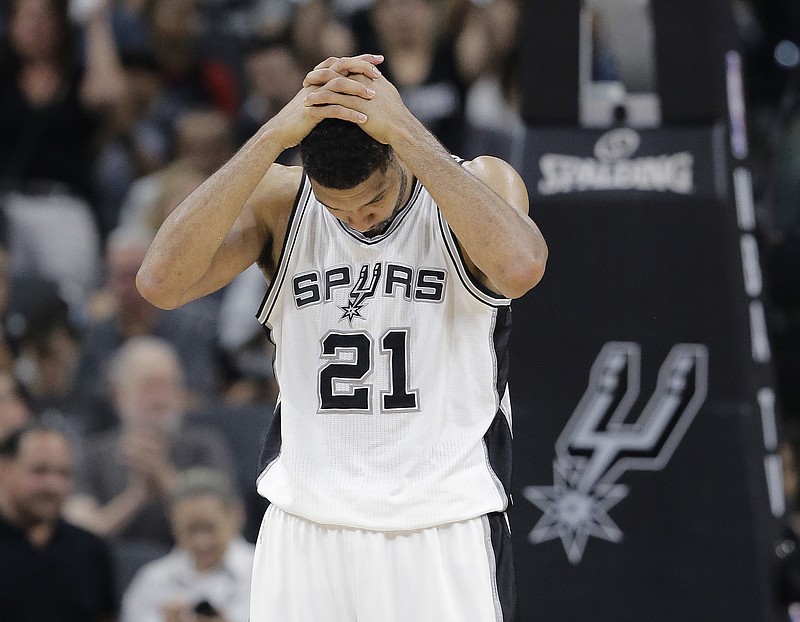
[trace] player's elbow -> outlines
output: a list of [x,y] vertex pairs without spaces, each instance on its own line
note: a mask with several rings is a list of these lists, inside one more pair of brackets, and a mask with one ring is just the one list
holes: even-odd
[[151,271],[147,269],[143,266],[138,272],[136,278],[136,287],[143,298],[153,305],[161,309],[168,310],[172,310],[181,306],[181,302],[179,298],[170,293],[170,289],[164,286],[163,280]]
[[501,293],[508,298],[515,299],[522,296],[538,284],[544,275],[547,258],[547,249],[545,247],[538,252],[525,254],[514,261],[507,268],[501,289]]

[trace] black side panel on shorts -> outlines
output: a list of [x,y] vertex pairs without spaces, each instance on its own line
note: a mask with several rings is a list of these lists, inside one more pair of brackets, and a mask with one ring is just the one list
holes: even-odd
[[496,584],[504,622],[515,622],[517,609],[517,591],[511,538],[505,513],[495,512],[487,515],[490,527],[492,547],[494,551],[496,568]]

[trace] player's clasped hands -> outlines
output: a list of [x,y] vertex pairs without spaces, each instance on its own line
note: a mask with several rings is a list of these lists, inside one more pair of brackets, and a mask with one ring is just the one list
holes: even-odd
[[394,115],[393,111],[398,106],[404,107],[397,91],[382,75],[378,65],[384,61],[383,55],[363,54],[355,57],[331,57],[322,62],[306,75],[300,92],[279,115],[283,139],[283,145],[286,149],[299,143],[317,123],[326,118],[335,118],[359,124],[369,134],[381,142],[388,143],[388,128]]

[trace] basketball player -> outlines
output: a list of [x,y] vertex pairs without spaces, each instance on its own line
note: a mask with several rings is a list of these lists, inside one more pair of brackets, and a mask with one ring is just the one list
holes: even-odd
[[[160,229],[137,277],[141,293],[158,307],[173,308],[216,290],[257,261],[271,283],[257,316],[276,342],[275,369],[281,396],[263,450],[257,490],[269,500],[257,545],[251,609],[251,622],[483,622],[512,620],[515,594],[506,511],[509,501],[511,417],[506,381],[511,299],[522,295],[541,279],[548,251],[539,229],[527,215],[527,191],[518,174],[506,163],[486,156],[460,163],[407,110],[393,85],[380,75],[381,55],[327,59],[308,74],[299,93],[226,164],[185,200]],[[303,168],[274,165],[278,154],[300,143]]]

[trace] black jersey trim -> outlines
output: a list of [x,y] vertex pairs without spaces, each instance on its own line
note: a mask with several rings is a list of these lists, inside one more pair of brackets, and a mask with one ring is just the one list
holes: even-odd
[[406,202],[401,209],[398,215],[386,231],[381,235],[370,238],[361,233],[334,216],[337,224],[345,233],[357,241],[368,246],[379,243],[391,235],[400,225],[406,218],[411,211],[411,207],[417,199],[421,192],[422,186],[417,178],[413,176],[412,181],[413,185],[411,194]]
[[262,445],[259,458],[258,467],[258,475],[256,479],[256,486],[263,477],[272,464],[276,461],[281,452],[282,444],[281,419],[281,403],[279,400],[275,407],[272,418],[262,440]]
[[456,267],[460,279],[470,293],[478,300],[492,307],[504,307],[511,304],[511,299],[505,297],[492,291],[479,282],[467,267],[463,254],[449,226],[446,222],[442,213],[438,209],[438,219],[439,229],[450,257]]
[[509,365],[509,352],[508,348],[511,329],[511,306],[496,310],[491,335],[491,344],[493,359],[496,397],[498,406],[494,417],[483,437],[488,466],[499,483],[500,492],[504,494],[507,504],[511,504],[511,484],[513,455],[512,450],[513,435],[510,420],[510,413],[505,413],[503,401],[508,389]]
[[307,210],[308,200],[312,196],[310,183],[305,172],[303,172],[300,185],[290,215],[286,233],[274,276],[268,286],[264,297],[255,316],[261,324],[265,326],[287,273],[289,258],[294,248],[297,238],[301,222]]
[[494,321],[494,328],[492,336],[496,369],[496,391],[501,399],[507,388],[509,376],[510,362],[509,345],[512,327],[512,306],[498,308]]
[[[445,221],[440,210],[439,215],[440,228],[450,251],[450,245],[455,249],[455,253],[459,258],[460,262],[455,262],[458,267],[463,269],[468,278],[469,282],[479,290],[483,294],[489,297],[494,301],[498,301],[504,304],[510,304],[511,300],[489,289],[477,279],[467,267],[462,250],[452,230]],[[467,160],[455,155],[450,155],[456,162],[463,167]],[[453,257],[453,251],[450,256]]]

